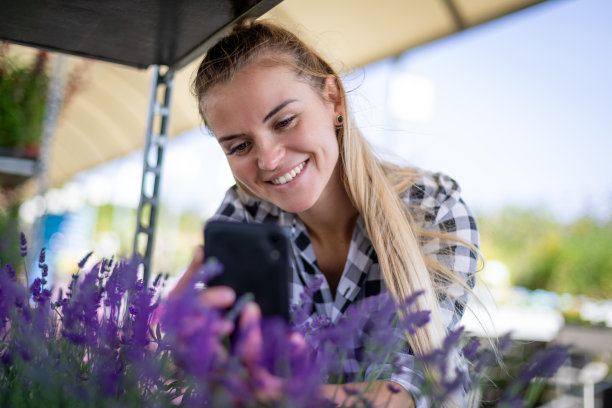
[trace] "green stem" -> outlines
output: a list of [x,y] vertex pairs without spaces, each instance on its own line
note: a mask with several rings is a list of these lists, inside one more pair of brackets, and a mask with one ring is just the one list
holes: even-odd
[[[23,258],[24,270],[24,271],[26,279],[26,285],[25,285],[27,290],[29,290],[29,280],[27,264],[25,257]],[[28,298],[29,300],[29,295]]]

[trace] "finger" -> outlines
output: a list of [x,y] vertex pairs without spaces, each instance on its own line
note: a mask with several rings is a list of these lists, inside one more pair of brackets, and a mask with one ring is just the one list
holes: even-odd
[[198,296],[198,301],[207,306],[212,308],[216,308],[223,309],[228,308],[234,304],[236,300],[236,295],[233,289],[229,287],[225,286],[212,286],[214,287],[209,287],[202,291]]
[[230,321],[226,319],[223,319],[218,322],[217,330],[217,334],[221,336],[227,336],[231,334],[234,330],[235,327],[234,322]]
[[307,344],[305,339],[304,336],[297,332],[293,332],[289,335],[288,340],[292,347],[295,352],[299,353],[303,352],[306,348]]
[[271,402],[279,400],[282,394],[284,382],[283,379],[270,373],[265,369],[260,367],[249,371],[256,384],[255,393],[257,399],[262,402]]
[[204,261],[204,246],[199,246],[195,248],[190,264],[188,266],[184,276],[192,277],[195,276],[196,272],[202,268]]
[[234,323],[228,320],[220,318],[214,318],[203,316],[187,316],[182,318],[182,327],[180,333],[180,337],[187,338],[200,330],[206,330],[213,337],[226,336],[233,332],[235,326]]
[[259,306],[252,302],[248,302],[245,306],[241,314],[239,324],[240,332],[241,356],[247,366],[255,366],[260,360],[263,347],[263,338],[260,325],[261,317],[261,312]]
[[173,297],[181,295],[187,287],[191,285],[198,271],[203,267],[204,257],[204,250],[203,246],[198,246],[194,251],[191,261],[186,270],[168,296],[169,299]]

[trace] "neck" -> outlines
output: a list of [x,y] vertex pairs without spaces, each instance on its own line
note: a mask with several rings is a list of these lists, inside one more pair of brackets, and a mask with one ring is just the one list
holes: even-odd
[[331,240],[345,242],[349,242],[353,232],[355,223],[359,214],[357,210],[352,203],[345,188],[342,180],[340,167],[338,167],[332,176],[333,184],[331,182],[325,192],[319,200],[313,207],[306,211],[298,214],[300,218],[306,226],[312,239],[324,242]]

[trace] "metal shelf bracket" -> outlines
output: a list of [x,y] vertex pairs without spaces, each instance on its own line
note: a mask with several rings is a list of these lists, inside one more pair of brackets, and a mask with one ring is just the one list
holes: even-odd
[[163,159],[168,133],[169,126],[171,94],[174,81],[174,69],[169,69],[161,76],[160,71],[160,65],[154,65],[150,93],[150,98],[144,148],[142,182],[139,202],[136,218],[136,232],[134,236],[133,251],[133,257],[139,257],[143,266],[143,280],[147,285],[150,278],[154,241],[155,227],[159,204],[159,191]]

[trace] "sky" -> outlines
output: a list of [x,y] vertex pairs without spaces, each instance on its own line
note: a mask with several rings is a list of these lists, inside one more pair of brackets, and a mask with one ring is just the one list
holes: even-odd
[[[406,161],[428,169],[448,173],[462,185],[464,198],[479,212],[489,212],[506,205],[549,208],[559,219],[570,220],[586,212],[601,216],[612,214],[612,161],[608,158],[612,152],[612,28],[612,3],[608,0],[566,0],[549,2],[406,53],[397,60],[385,60],[367,67],[356,77],[355,82],[364,81],[355,98],[363,108],[358,111],[362,126],[373,142],[392,151]],[[407,108],[415,105],[414,99],[428,102],[429,109],[408,113]],[[388,80],[391,90],[378,84]]]
[[[448,174],[460,183],[465,201],[478,214],[493,212],[507,205],[516,205],[550,212],[561,221],[568,222],[584,214],[610,218],[612,212],[612,114],[612,0],[551,0],[542,4],[407,52],[400,57],[383,60],[345,75],[344,80],[358,125],[380,154],[397,161]],[[170,141],[166,151],[160,198],[173,211],[193,210],[210,216],[233,181],[223,154],[213,138],[204,129],[194,129]],[[136,207],[140,182],[142,154],[136,153],[77,176],[71,186],[80,185],[92,203],[112,202]]]

